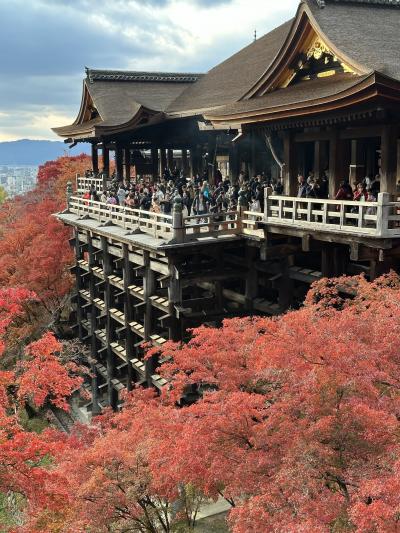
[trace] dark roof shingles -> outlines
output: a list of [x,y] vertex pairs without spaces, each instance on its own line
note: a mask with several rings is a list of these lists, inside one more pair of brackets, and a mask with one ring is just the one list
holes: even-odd
[[278,52],[288,34],[292,21],[288,21],[254,42],[211,70],[198,81],[183,92],[168,108],[168,112],[177,114],[193,110],[200,110],[220,106],[239,99],[259,78]]
[[325,9],[320,9],[314,0],[306,0],[322,31],[335,45],[341,51],[351,58],[372,71],[376,71],[400,81],[400,9],[396,9],[398,5],[386,4],[391,7],[375,5],[371,2],[352,2],[346,1],[338,2],[326,1]]

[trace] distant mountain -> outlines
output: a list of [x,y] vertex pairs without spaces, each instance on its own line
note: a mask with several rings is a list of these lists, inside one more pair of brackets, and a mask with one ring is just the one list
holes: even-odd
[[22,165],[36,166],[42,164],[47,161],[55,159],[60,156],[65,155],[78,155],[82,153],[90,153],[90,145],[85,143],[80,143],[70,150],[67,144],[59,141],[37,140],[22,139],[16,141],[0,142],[0,166],[3,165],[15,166]]

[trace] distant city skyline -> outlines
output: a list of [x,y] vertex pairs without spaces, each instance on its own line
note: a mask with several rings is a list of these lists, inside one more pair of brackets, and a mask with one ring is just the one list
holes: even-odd
[[282,0],[275,2],[260,0],[122,0],[111,2],[100,0],[95,3],[89,0],[12,0],[0,3],[0,63],[3,67],[0,82],[0,141],[9,141],[23,138],[57,140],[50,127],[69,124],[76,118],[81,96],[81,81],[85,76],[84,67],[112,69],[190,71],[205,72],[252,41],[256,30],[259,37],[294,16],[299,0]]

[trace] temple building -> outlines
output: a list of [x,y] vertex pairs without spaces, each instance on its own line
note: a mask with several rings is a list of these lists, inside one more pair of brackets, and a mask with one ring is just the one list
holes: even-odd
[[[53,130],[69,143],[91,142],[94,178],[78,177],[76,194],[69,193],[67,210],[57,216],[74,229],[77,289],[77,325],[80,338],[89,344],[95,360],[91,409],[95,412],[104,405],[119,406],[120,391],[139,383],[163,387],[165,381],[157,375],[157,358],[143,360],[143,341],[159,347],[169,339],[185,339],[187,329],[203,323],[217,324],[225,317],[249,314],[279,314],[302,300],[311,282],[326,276],[364,273],[370,279],[399,266],[400,244],[400,0],[302,0],[293,19],[260,38],[207,73],[130,72],[86,69],[81,106],[74,124]],[[166,167],[180,166],[185,175],[207,174],[212,184],[217,166],[234,182],[241,171],[249,175],[264,174],[283,181],[284,195],[275,195],[266,187],[263,214],[239,208],[236,213],[183,217],[178,204],[171,215],[143,212],[81,199],[80,193],[94,183],[98,189],[104,186],[110,174],[110,151],[114,152],[117,179],[139,175],[158,177]],[[335,199],[341,179],[354,184],[366,177],[378,176],[380,191],[375,202],[357,202]],[[312,172],[316,178],[328,177],[329,199],[298,198],[298,175],[308,176]]]

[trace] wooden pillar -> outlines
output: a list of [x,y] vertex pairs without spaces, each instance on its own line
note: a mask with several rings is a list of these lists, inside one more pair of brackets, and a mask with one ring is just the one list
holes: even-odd
[[124,160],[124,167],[125,171],[124,175],[125,179],[129,182],[130,181],[131,165],[131,155],[130,148],[126,146],[123,150]]
[[92,168],[94,173],[96,174],[99,172],[98,157],[98,148],[96,143],[93,143],[91,146],[92,158]]
[[158,176],[160,175],[161,177],[162,173],[159,172],[159,164],[158,149],[153,147],[154,148],[151,148],[152,171],[152,176],[154,181],[156,181]]
[[344,142],[339,137],[339,133],[336,129],[335,132],[329,143],[329,196],[331,199],[335,197],[338,190],[340,181],[344,179],[348,179],[348,176],[344,170],[345,164],[345,155]]
[[187,154],[187,150],[186,148],[182,150],[182,167],[183,173],[185,177],[188,177],[189,172],[188,159]]
[[254,301],[258,294],[258,272],[254,266],[256,259],[258,251],[255,247],[246,246],[246,254],[247,270],[248,268],[247,275],[245,281],[245,305],[247,310],[252,311],[254,306]]
[[103,171],[106,175],[108,178],[110,174],[110,166],[109,153],[109,149],[103,144],[102,154],[103,158]]
[[314,144],[314,174],[315,178],[322,178],[323,175],[328,165],[327,141],[316,140]]
[[280,267],[281,277],[278,282],[278,301],[280,309],[283,312],[290,308],[293,299],[294,283],[292,279],[290,279],[290,266],[293,266],[294,262],[294,256],[290,255],[282,259],[280,263]]
[[334,265],[333,250],[332,246],[327,242],[323,247],[321,251],[321,269],[322,277],[327,278],[334,276]]
[[174,162],[173,151],[172,149],[168,149],[167,152],[167,164],[170,171],[172,171],[174,168]]
[[82,322],[83,318],[83,312],[82,307],[83,301],[80,295],[80,291],[83,287],[82,278],[82,274],[85,272],[80,268],[79,262],[82,258],[82,253],[79,238],[79,231],[77,227],[74,228],[75,246],[75,257],[76,265],[75,263],[76,281],[77,296],[76,303],[77,309],[76,314],[77,316],[78,334],[79,339],[82,341],[84,337],[83,330]]
[[181,339],[181,334],[180,323],[176,317],[176,313],[175,306],[182,306],[182,291],[181,280],[179,279],[179,275],[177,265],[173,257],[169,257],[169,268],[170,278],[168,290],[169,309],[169,313],[171,318],[169,329],[169,336],[170,340],[177,341]]
[[397,176],[396,181],[398,185],[397,186],[397,197],[399,196],[399,192],[400,192],[399,188],[400,180],[400,139],[398,139],[397,142],[397,156],[396,154],[397,160]]
[[108,403],[113,409],[117,409],[117,404],[118,396],[112,384],[112,380],[115,374],[115,357],[110,345],[115,339],[115,326],[114,321],[110,314],[110,310],[114,305],[113,289],[108,277],[112,274],[113,270],[111,255],[108,251],[108,243],[106,237],[101,236],[101,243],[103,258],[103,271],[105,282],[105,302],[106,324],[106,337],[107,359],[107,375]]
[[285,131],[283,143],[284,143],[284,164],[283,173],[284,191],[286,195],[291,196],[296,196],[298,188],[297,174],[296,150],[296,146],[294,141],[294,137],[291,131]]
[[192,173],[194,176],[198,174],[201,174],[202,170],[201,153],[201,148],[198,146],[193,146],[191,150],[191,163]]
[[232,143],[229,150],[229,176],[232,184],[233,183],[237,183],[238,178],[239,174],[239,163],[238,150],[237,145]]
[[167,159],[166,152],[165,148],[161,148],[160,151],[160,176],[162,176],[167,167]]
[[[155,273],[151,269],[150,253],[147,251],[143,251],[144,265],[143,287],[144,301],[144,340],[149,342],[153,327],[153,311],[152,302],[150,298],[154,295],[156,286]],[[146,378],[148,386],[152,386],[152,381],[151,377],[155,372],[157,361],[153,358],[146,360],[145,365]]]
[[257,136],[254,130],[251,134],[250,139],[250,155],[249,174],[250,178],[256,175],[257,173],[256,149],[256,146]]
[[[97,297],[97,292],[96,283],[97,279],[93,274],[92,269],[95,265],[95,251],[92,242],[92,237],[90,231],[86,231],[88,246],[89,267],[90,271],[89,278],[89,289],[91,300],[91,344],[90,351],[92,360],[96,361],[98,357],[98,340],[95,333],[97,329],[97,320],[98,310],[93,300]],[[101,409],[98,403],[98,376],[94,362],[92,362],[90,366],[91,366],[92,379],[91,383],[92,401],[92,415],[96,415],[101,413]]]
[[386,192],[392,195],[396,194],[397,163],[397,128],[392,125],[384,125],[381,138],[381,175],[380,182],[381,180],[380,192]]
[[134,319],[134,311],[132,299],[129,288],[133,283],[133,272],[129,257],[129,248],[127,244],[123,244],[123,277],[125,297],[124,298],[124,312],[126,333],[125,344],[126,360],[128,367],[128,376],[127,389],[132,391],[133,385],[133,370],[131,361],[135,356],[134,339],[134,335],[130,326],[130,324]]
[[354,187],[356,183],[360,182],[365,176],[366,171],[365,166],[365,148],[364,141],[360,139],[353,139],[351,142],[351,161],[350,165],[349,178],[350,184]]
[[122,180],[123,176],[123,151],[121,146],[117,144],[116,145],[115,154],[116,174],[118,180]]

